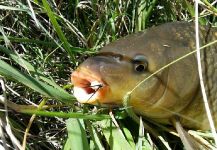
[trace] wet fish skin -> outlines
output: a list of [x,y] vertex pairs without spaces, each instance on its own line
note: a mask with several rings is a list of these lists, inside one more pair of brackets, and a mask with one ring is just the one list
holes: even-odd
[[[84,103],[114,105],[122,105],[123,98],[125,94],[133,89],[137,84],[156,71],[167,64],[188,53],[195,49],[195,39],[194,24],[192,23],[180,22],[173,22],[150,28],[144,31],[127,36],[109,44],[100,50],[99,54],[84,61],[72,75],[72,80],[75,86],[78,86],[78,81],[82,82],[84,77],[82,78],[74,74],[79,74],[86,77],[91,76],[88,81],[96,80],[102,82],[102,83],[106,89],[99,90],[100,96],[94,98],[86,101],[77,99]],[[174,64],[168,68],[162,71],[145,82],[132,93],[130,104],[136,113],[147,117],[161,123],[171,124],[170,119],[175,115],[180,116],[182,125],[188,128],[208,130],[209,126],[205,112],[201,93],[197,68],[196,55],[192,55]],[[216,126],[217,126],[217,103],[217,45],[215,44],[201,51],[202,57],[202,62],[203,74],[210,105]],[[217,39],[217,33],[215,28],[211,28],[204,26],[200,26],[200,42],[202,46],[209,42]],[[138,71],[136,68],[140,65],[145,66],[143,71]]]

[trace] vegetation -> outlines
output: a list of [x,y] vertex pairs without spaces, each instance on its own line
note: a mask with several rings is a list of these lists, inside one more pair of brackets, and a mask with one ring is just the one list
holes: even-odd
[[[0,2],[0,85],[1,117],[0,121],[1,145],[6,148],[17,149],[96,149],[154,149],[178,149],[183,148],[182,144],[174,132],[171,134],[161,128],[159,129],[160,137],[156,138],[148,132],[144,132],[144,128],[140,118],[138,124],[132,121],[125,111],[125,108],[116,108],[112,112],[107,108],[93,106],[80,104],[75,100],[71,93],[70,73],[87,57],[95,54],[102,46],[123,36],[143,30],[149,27],[167,22],[176,21],[189,21],[194,20],[194,5],[193,1],[181,0],[115,0],[111,1],[105,0],[70,0],[66,1],[60,0],[9,0]],[[215,5],[212,1],[202,0],[200,6],[200,24],[207,24],[216,25],[216,17],[217,11]],[[210,140],[209,133],[201,133],[196,134]],[[155,128],[157,124],[150,124]]]

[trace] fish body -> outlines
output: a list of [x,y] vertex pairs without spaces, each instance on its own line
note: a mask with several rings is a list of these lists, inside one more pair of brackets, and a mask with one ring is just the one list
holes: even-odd
[[[193,23],[179,22],[172,22],[151,28],[122,38],[103,47],[97,55],[86,60],[72,73],[71,79],[74,86],[74,95],[79,102],[92,104],[123,106],[123,97],[139,83],[164,66],[180,57],[189,53],[195,50],[195,31]],[[171,124],[171,118],[178,115],[183,126],[187,128],[209,130],[209,125],[205,111],[200,87],[196,54],[193,54],[161,71],[143,83],[131,93],[130,105],[137,114],[144,116],[161,123],[167,124]],[[217,125],[217,82],[217,45],[215,44],[205,49],[201,50],[201,58],[204,80],[210,106],[216,127]],[[200,44],[204,45],[217,39],[217,32],[215,28],[211,28],[204,26],[200,26]]]

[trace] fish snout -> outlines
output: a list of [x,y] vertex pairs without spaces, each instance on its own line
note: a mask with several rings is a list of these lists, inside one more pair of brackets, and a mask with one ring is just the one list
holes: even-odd
[[73,90],[73,94],[79,102],[83,103],[96,104],[100,103],[100,100],[104,99],[105,96],[109,90],[109,88],[106,82],[103,80],[99,70],[99,63],[95,59],[89,58],[76,69],[71,75],[71,81],[74,86]]

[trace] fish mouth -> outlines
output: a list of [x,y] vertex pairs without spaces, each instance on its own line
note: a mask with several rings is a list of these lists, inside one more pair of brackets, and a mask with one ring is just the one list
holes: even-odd
[[102,100],[105,99],[105,96],[108,91],[108,86],[105,81],[102,80],[99,75],[96,74],[85,69],[86,70],[81,70],[81,69],[77,71],[74,71],[71,76],[71,80],[74,85],[73,92],[73,94],[77,100],[81,103],[97,104],[101,103]]

